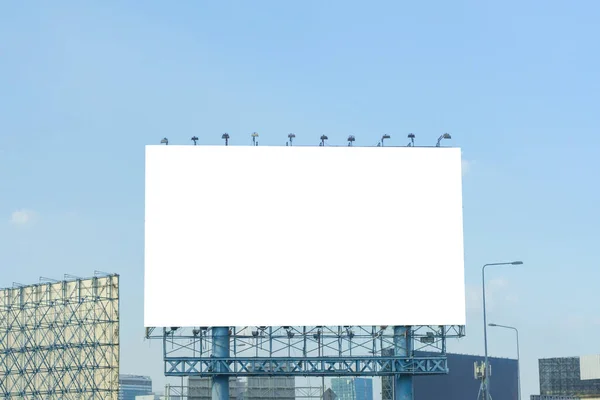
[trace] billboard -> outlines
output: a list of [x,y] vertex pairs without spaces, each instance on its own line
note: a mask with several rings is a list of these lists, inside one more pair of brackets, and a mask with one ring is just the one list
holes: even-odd
[[[145,281],[144,320],[147,327],[200,326],[418,325],[465,325],[461,152],[456,148],[344,147],[175,146],[146,146],[145,249]],[[383,290],[377,283],[383,277],[394,283],[395,290]]]
[[589,355],[585,356],[580,356],[580,380],[596,380],[600,379],[600,355]]
[[110,276],[0,289],[0,395],[4,398],[25,399],[42,398],[50,400],[63,400],[87,398],[110,400],[118,400],[119,350],[119,275]]

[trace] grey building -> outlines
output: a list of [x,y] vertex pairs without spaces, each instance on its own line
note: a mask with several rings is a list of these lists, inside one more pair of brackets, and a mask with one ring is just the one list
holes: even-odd
[[324,392],[323,399],[326,400],[338,400],[338,398],[331,388],[329,388]]
[[[421,376],[414,376],[413,381],[414,400],[421,400],[438,399],[451,400],[477,399],[481,382],[474,377],[474,366],[476,362],[482,362],[485,358],[481,356],[447,353],[447,360],[449,373],[445,375]],[[493,399],[516,399],[518,392],[518,375],[517,360],[504,358],[489,357],[489,362],[492,370],[490,390]],[[382,400],[393,400],[393,383],[391,377],[382,377]],[[415,356],[432,355],[427,353],[415,352]],[[384,355],[391,354],[391,350],[385,350]]]
[[[188,400],[211,400],[211,388],[212,382],[211,378],[194,377],[192,376],[188,378]],[[244,400],[245,383],[242,379],[231,377],[229,381],[230,400]]]
[[295,377],[278,377],[248,377],[247,382],[244,400],[295,400]]
[[[295,377],[249,377],[245,379],[230,378],[229,382],[230,400],[295,400]],[[211,378],[190,377],[188,381],[188,400],[211,400]]]
[[136,396],[144,395],[148,395],[152,394],[152,382],[151,378],[147,376],[129,375],[124,374],[119,376],[119,389],[118,400],[135,400]]

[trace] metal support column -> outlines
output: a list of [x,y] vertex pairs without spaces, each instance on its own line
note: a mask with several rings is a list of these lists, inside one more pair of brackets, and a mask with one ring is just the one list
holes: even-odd
[[[215,358],[226,358],[230,357],[229,327],[212,327],[213,350],[212,353]],[[215,375],[212,379],[212,400],[229,400],[229,379],[228,375]]]
[[[410,331],[410,327],[406,326],[394,326],[394,350],[396,356],[404,356],[408,358],[412,356],[412,347]],[[394,375],[394,400],[413,400],[413,374],[402,374],[398,373]]]

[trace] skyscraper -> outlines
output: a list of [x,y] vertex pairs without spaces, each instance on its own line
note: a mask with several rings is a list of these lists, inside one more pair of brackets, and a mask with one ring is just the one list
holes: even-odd
[[338,400],[373,400],[373,393],[372,378],[332,378],[331,383],[332,389]]
[[152,394],[152,382],[151,378],[147,376],[127,375],[119,375],[119,400],[135,400],[135,397],[141,395],[148,395]]

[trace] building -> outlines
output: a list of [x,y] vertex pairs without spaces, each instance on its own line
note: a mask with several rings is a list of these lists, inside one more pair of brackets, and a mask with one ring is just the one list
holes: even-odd
[[[229,378],[230,400],[294,400],[296,392],[295,381],[295,377],[249,377],[245,379],[233,378]],[[211,400],[211,378],[190,377],[188,381],[188,400]]]
[[338,400],[373,400],[373,382],[371,378],[331,378],[331,388]]
[[286,377],[278,376],[276,377],[248,377],[247,382],[246,389],[243,400],[264,400],[268,399],[277,400],[295,400],[295,377]]
[[324,392],[323,399],[326,400],[337,400],[337,397],[330,387]]
[[589,357],[568,357],[539,359],[539,368],[540,396],[531,396],[531,400],[539,400],[586,399],[600,398],[600,367],[594,365],[593,361],[598,356],[591,356],[591,361]]
[[135,400],[136,396],[145,395],[152,395],[152,382],[151,378],[147,376],[129,375],[119,375],[119,391],[118,400]]
[[[414,400],[420,400],[437,399],[452,400],[477,399],[481,382],[474,377],[474,366],[476,362],[482,362],[485,358],[481,356],[448,353],[447,358],[449,373],[445,375],[422,376],[418,375],[413,378]],[[490,391],[493,399],[516,399],[518,395],[518,367],[517,360],[503,358],[487,357],[491,367]],[[391,377],[382,377],[382,400],[393,400],[393,383]],[[415,356],[423,355],[423,353],[415,352]],[[388,349],[386,354],[391,354]]]
[[[206,378],[190,376],[188,379],[188,400],[211,400],[211,378]],[[244,400],[245,383],[242,379],[231,377],[229,381],[230,400]]]

